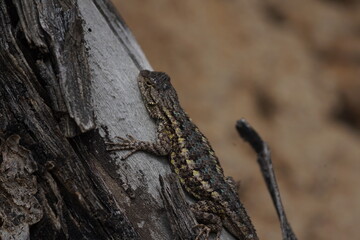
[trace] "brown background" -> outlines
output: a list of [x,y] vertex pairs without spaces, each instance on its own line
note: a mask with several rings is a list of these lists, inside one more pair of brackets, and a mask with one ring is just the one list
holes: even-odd
[[270,0],[211,0],[205,1],[183,0],[113,0],[116,6],[136,37],[154,69],[167,72],[171,77],[183,106],[195,122],[210,140],[227,174],[241,181],[241,197],[256,227],[261,239],[281,239],[278,220],[251,149],[238,136],[234,128],[235,121],[244,116],[271,146],[274,164],[287,214],[299,239],[359,239],[360,205],[360,78],[360,1],[294,0],[290,1]]

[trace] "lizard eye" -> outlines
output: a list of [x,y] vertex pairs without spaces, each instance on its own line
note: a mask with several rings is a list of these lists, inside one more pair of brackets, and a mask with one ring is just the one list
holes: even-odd
[[147,80],[146,78],[145,83],[147,86],[151,86],[152,85],[150,80],[148,78]]

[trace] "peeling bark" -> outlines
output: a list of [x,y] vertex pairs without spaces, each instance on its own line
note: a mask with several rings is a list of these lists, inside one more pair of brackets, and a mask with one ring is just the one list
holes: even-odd
[[2,221],[0,233],[0,239],[8,239],[12,237],[14,239],[28,239],[29,235],[29,226],[30,226],[40,221],[43,216],[43,211],[38,201],[35,196],[38,186],[36,178],[33,174],[37,169],[37,165],[32,156],[30,151],[19,145],[20,136],[16,135],[12,135],[5,140],[1,139],[1,145],[2,161],[0,167],[0,217]]

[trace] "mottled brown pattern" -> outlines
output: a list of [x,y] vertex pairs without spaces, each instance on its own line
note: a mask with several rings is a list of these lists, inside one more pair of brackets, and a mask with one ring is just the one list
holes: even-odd
[[216,156],[208,141],[186,114],[180,106],[176,92],[170,82],[170,79],[166,73],[142,70],[139,75],[138,80],[139,88],[143,98],[144,103],[151,117],[156,121],[158,126],[157,133],[157,139],[155,143],[140,141],[136,140],[130,136],[127,138],[119,138],[120,143],[109,143],[109,150],[132,150],[122,158],[125,159],[137,151],[146,151],[158,155],[168,155],[173,171],[178,175],[185,190],[198,200],[191,208],[199,223],[200,232],[196,239],[204,237],[208,240],[210,232],[215,232],[218,240],[223,226],[230,232],[239,239],[258,239],[254,228],[246,212],[239,199],[232,181],[224,177],[223,171]]

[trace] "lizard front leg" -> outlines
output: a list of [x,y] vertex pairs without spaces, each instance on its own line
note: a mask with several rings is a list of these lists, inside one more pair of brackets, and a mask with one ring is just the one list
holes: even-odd
[[171,150],[171,142],[164,125],[160,123],[158,126],[157,134],[157,138],[155,142],[144,141],[138,140],[131,136],[132,135],[127,135],[127,138],[120,137],[116,137],[120,142],[106,142],[107,148],[108,151],[129,150],[131,151],[125,155],[121,157],[122,161],[126,159],[137,151],[141,151],[148,152],[155,155],[160,156],[165,156],[169,154]]

